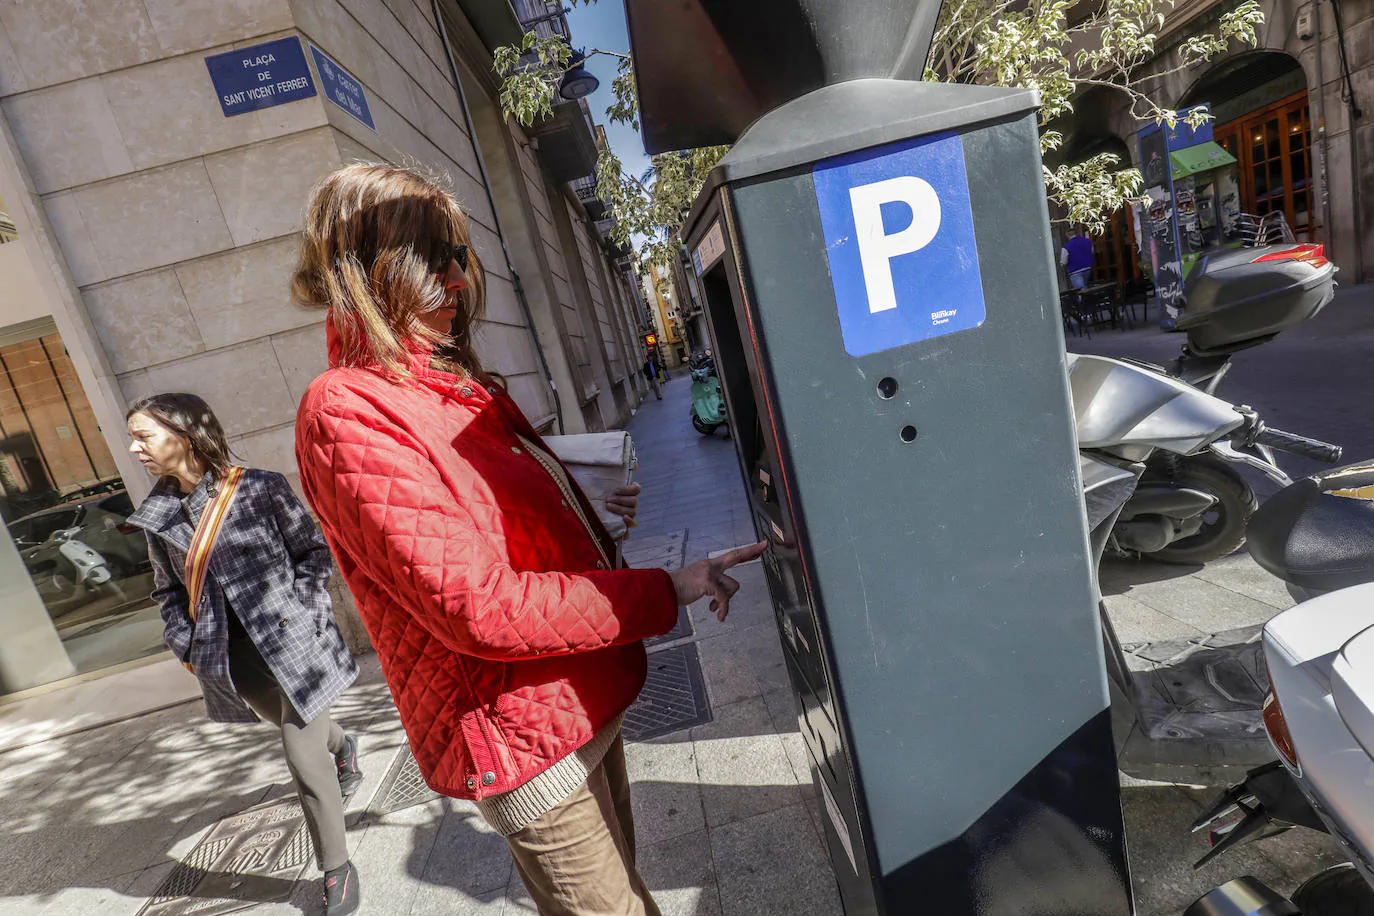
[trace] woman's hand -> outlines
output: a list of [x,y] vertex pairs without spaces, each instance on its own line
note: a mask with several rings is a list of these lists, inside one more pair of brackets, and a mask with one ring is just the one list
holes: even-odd
[[670,572],[679,605],[688,605],[707,595],[711,596],[710,610],[715,612],[719,621],[724,622],[728,614],[730,600],[740,587],[739,583],[730,576],[725,575],[725,571],[739,564],[751,561],[761,556],[767,547],[767,542],[761,542],[749,546],[736,548],[716,558],[700,560],[684,568]]
[[643,487],[638,483],[633,483],[616,489],[606,496],[606,506],[608,511],[623,518],[628,528],[636,527],[635,517],[637,513],[639,497]]

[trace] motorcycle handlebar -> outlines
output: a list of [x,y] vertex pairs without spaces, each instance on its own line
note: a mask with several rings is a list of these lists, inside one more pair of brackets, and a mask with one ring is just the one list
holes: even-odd
[[1330,464],[1336,464],[1342,459],[1343,447],[1323,442],[1273,428],[1265,427],[1255,437],[1254,442],[1282,451]]

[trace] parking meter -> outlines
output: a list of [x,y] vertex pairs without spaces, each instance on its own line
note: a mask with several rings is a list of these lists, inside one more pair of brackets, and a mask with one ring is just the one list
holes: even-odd
[[1080,481],[1036,122],[1037,95],[1029,91],[861,78],[826,86],[776,108],[751,125],[713,172],[683,231],[704,296],[716,364],[755,526],[770,545],[763,562],[846,914],[1118,916],[1132,911],[1107,690]]

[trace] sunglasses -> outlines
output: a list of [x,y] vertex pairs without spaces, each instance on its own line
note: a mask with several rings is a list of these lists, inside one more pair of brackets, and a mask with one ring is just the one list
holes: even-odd
[[456,261],[461,272],[467,272],[469,257],[469,246],[465,244],[454,244],[444,240],[435,240],[430,243],[430,248],[428,264],[432,271],[436,273],[442,273],[447,270],[448,264],[452,261]]

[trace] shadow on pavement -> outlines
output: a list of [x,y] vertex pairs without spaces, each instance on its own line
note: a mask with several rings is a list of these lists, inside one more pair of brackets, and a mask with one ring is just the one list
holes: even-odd
[[1107,557],[1103,559],[1099,568],[1099,583],[1103,596],[1126,595],[1133,586],[1189,577],[1205,569],[1204,564],[1173,564],[1157,562],[1142,558],[1128,559]]

